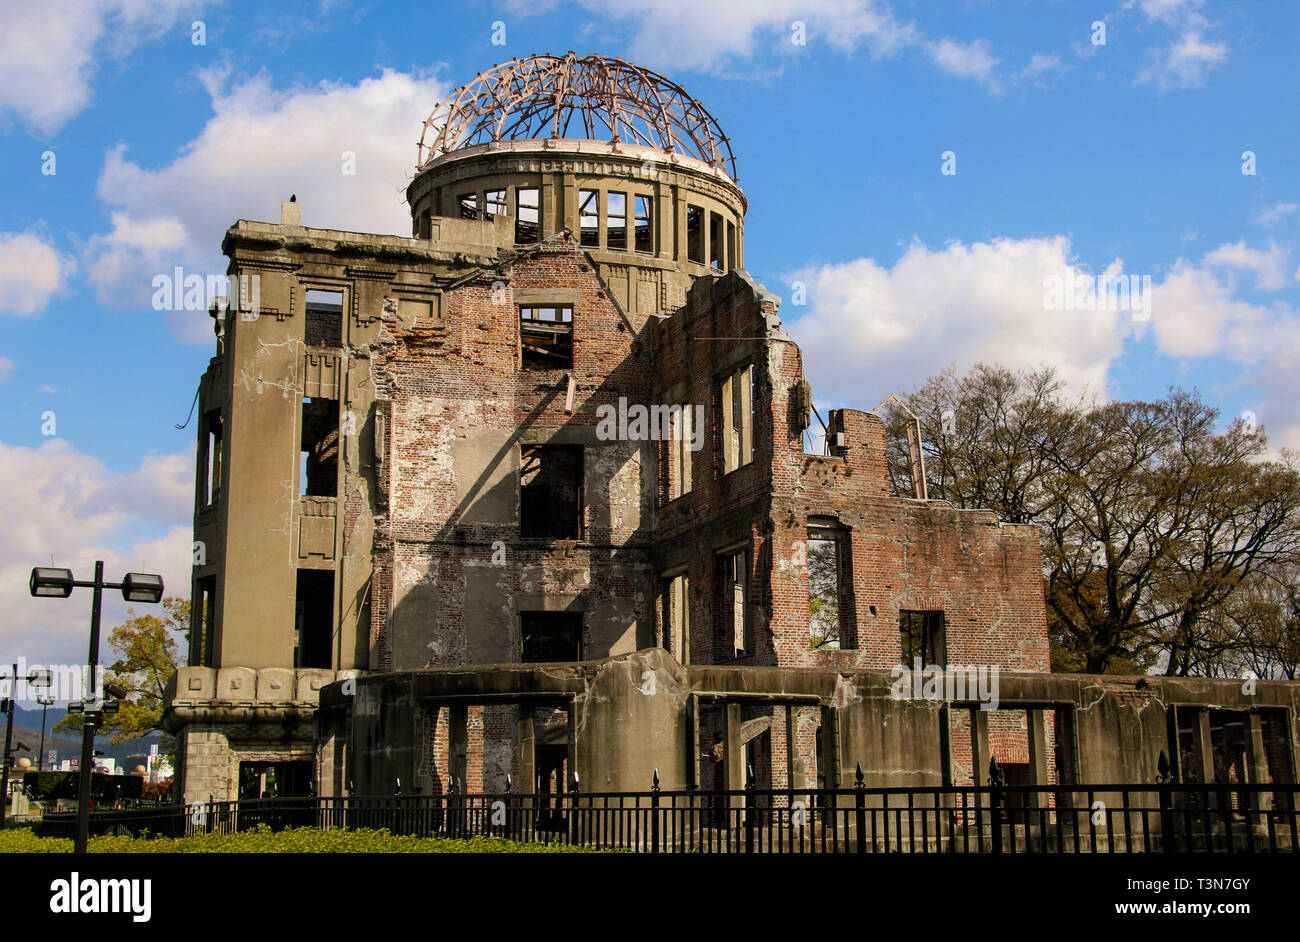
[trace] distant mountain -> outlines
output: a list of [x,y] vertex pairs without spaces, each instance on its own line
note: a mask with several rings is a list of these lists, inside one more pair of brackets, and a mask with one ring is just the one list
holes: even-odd
[[[41,709],[28,709],[20,702],[14,717],[13,739],[15,744],[20,741],[31,747],[31,752],[20,751],[17,756],[30,758],[34,767],[38,766],[38,752],[41,740]],[[67,715],[67,709],[52,707],[47,710],[45,742],[45,751],[56,750],[59,763],[65,759],[81,757],[81,736],[72,737],[63,732],[56,736],[51,733],[57,721]],[[128,757],[148,753],[151,745],[160,742],[161,733],[154,732],[146,736],[113,746],[107,737],[96,736],[94,748],[107,756],[117,760],[120,767]],[[0,725],[0,738],[5,734]]]

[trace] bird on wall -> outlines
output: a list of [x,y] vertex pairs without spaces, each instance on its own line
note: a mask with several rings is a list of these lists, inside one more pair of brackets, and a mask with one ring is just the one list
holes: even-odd
[[296,194],[291,194],[291,196],[289,202],[293,203],[296,202]]

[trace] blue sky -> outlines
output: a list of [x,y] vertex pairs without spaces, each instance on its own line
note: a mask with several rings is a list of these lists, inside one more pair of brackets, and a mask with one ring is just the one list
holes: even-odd
[[[1300,359],[1300,184],[1300,73],[1296,61],[1300,3],[1157,0],[914,3],[867,0],[709,0],[381,4],[85,0],[40,4],[0,1],[0,403],[0,606],[0,656],[75,659],[84,643],[84,605],[27,600],[25,574],[36,563],[159,570],[177,590],[187,585],[194,427],[179,432],[213,343],[205,314],[153,310],[151,279],[162,272],[222,272],[221,233],[238,218],[277,219],[279,200],[296,191],[308,226],[409,233],[402,191],[413,169],[421,122],[441,96],[496,62],[540,52],[602,52],[649,66],[680,82],[710,109],[731,139],[747,198],[746,268],[787,300],[800,282],[807,304],[782,307],[821,404],[868,408],[948,365],[994,359],[1016,367],[1053,363],[1074,387],[1109,397],[1157,397],[1170,383],[1197,387],[1229,417],[1252,411],[1277,445],[1300,447],[1300,408],[1292,403],[1291,367]],[[1044,277],[1056,272],[1093,276],[1109,271],[1151,281],[1149,318],[1115,310],[1055,311],[1044,303]],[[340,173],[342,151],[356,153],[356,176]],[[954,155],[956,173],[942,173],[945,151]]]

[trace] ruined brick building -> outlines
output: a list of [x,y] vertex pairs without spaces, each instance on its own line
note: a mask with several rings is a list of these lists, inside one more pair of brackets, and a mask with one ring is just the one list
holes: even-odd
[[[218,348],[200,382],[195,534],[207,553],[193,571],[191,651],[169,690],[165,721],[177,734],[185,800],[261,793],[380,794],[505,788],[646,789],[656,768],[665,788],[836,785],[860,762],[871,784],[972,783],[995,755],[1015,782],[1151,782],[1161,749],[1189,776],[1294,781],[1295,685],[1262,683],[1248,696],[1235,683],[1050,675],[1038,531],[1000,523],[992,514],[889,493],[883,420],[852,408],[829,412],[822,449],[808,446],[815,419],[800,350],[783,329],[777,299],[744,270],[745,201],[727,138],[702,106],[669,80],[618,60],[569,56],[520,59],[484,73],[434,110],[407,193],[413,220],[410,237],[303,227],[300,203],[284,203],[280,223],[238,221],[224,237],[233,295],[217,310]],[[939,696],[896,696],[894,667],[916,663],[998,667],[996,704],[972,688]],[[821,638],[810,629],[810,598],[822,593]],[[826,583],[811,590],[809,556],[815,546]],[[886,395],[863,375],[862,397]]]

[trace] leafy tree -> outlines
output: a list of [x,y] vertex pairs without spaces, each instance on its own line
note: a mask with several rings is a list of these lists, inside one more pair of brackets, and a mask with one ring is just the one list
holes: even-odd
[[[189,600],[173,597],[162,600],[164,616],[146,615],[134,617],[110,632],[107,643],[117,657],[106,669],[106,681],[125,687],[129,695],[120,702],[118,714],[104,717],[102,732],[111,733],[111,742],[116,745],[144,736],[161,728],[163,696],[168,679],[176,672],[181,642],[188,639],[190,607]],[[80,731],[82,719],[79,715],[68,714],[55,725],[54,730]],[[170,754],[174,751],[174,739],[164,734],[159,751]]]

